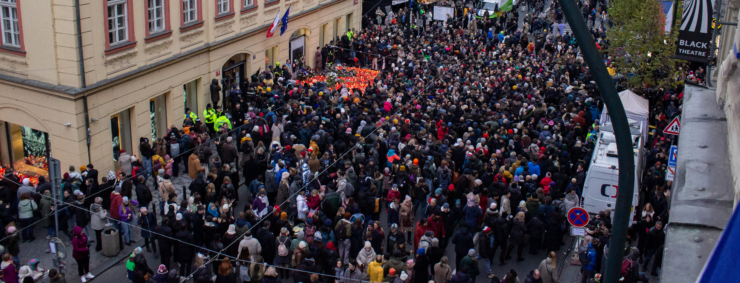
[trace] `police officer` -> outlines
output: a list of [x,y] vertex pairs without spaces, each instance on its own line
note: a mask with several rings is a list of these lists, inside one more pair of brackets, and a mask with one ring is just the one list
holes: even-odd
[[213,128],[214,131],[218,131],[219,127],[220,129],[222,125],[227,125],[229,130],[233,129],[232,128],[232,126],[230,120],[221,112],[215,122],[215,124]]
[[212,136],[215,134],[214,129],[214,124],[217,117],[216,115],[216,111],[213,109],[211,104],[207,104],[206,108],[203,113],[205,120],[206,127],[210,135]]
[[186,108],[185,115],[184,114],[184,119],[191,118],[192,121],[195,121],[198,117],[195,113],[191,112],[191,110],[190,108]]

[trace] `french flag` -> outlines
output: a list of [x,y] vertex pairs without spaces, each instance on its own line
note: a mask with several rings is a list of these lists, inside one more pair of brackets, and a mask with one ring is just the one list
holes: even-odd
[[279,9],[274,19],[272,24],[268,30],[266,37],[269,38],[273,36],[280,22],[280,17],[279,19],[280,14],[280,10]]

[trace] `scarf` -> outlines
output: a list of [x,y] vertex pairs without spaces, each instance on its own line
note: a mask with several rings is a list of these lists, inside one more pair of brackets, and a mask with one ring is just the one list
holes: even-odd
[[218,218],[219,217],[219,213],[217,209],[211,209],[211,205],[210,204],[214,204],[212,203],[209,204],[208,208],[208,213],[212,215],[214,218]]

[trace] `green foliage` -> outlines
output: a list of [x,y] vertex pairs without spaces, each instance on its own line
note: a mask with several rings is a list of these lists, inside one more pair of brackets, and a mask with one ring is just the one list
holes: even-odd
[[[631,88],[643,89],[649,87],[665,87],[676,84],[672,77],[677,65],[677,60],[673,58],[675,54],[679,20],[674,20],[670,34],[663,31],[665,25],[659,0],[612,0],[608,12],[614,25],[606,31],[609,42],[609,47],[607,51],[612,60],[612,69],[628,78],[627,85]],[[677,15],[681,15],[680,5],[677,6]]]

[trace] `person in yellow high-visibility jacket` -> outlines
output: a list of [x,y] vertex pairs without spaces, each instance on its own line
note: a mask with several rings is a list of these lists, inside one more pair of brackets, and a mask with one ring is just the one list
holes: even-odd
[[184,119],[191,118],[194,123],[195,121],[198,117],[193,111],[192,113],[190,108],[186,108],[186,113],[185,111]]
[[223,125],[225,124],[228,125],[229,130],[233,129],[230,121],[225,115],[222,115],[217,118],[214,125],[214,130],[218,132],[219,128]]
[[211,135],[213,135],[214,134],[213,129],[213,125],[215,122],[217,116],[216,115],[216,111],[213,109],[211,103],[207,104],[206,108],[203,113],[205,120],[206,128]]

